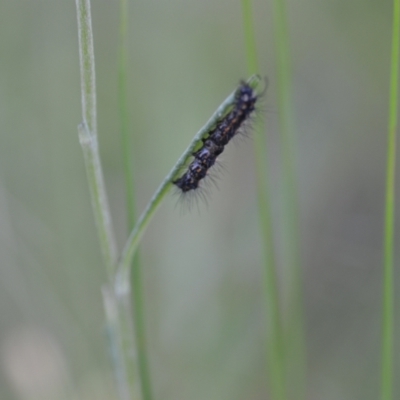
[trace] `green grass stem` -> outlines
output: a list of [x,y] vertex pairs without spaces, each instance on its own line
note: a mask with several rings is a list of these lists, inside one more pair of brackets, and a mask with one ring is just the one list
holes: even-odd
[[[265,291],[266,310],[268,329],[268,356],[267,354],[269,377],[269,383],[272,400],[284,400],[286,397],[284,347],[281,316],[279,300],[279,292],[277,276],[273,240],[273,232],[270,201],[269,201],[268,178],[267,146],[264,128],[260,118],[256,125],[256,132],[254,141],[255,151],[257,187],[260,221],[263,240],[264,261],[265,269]],[[259,72],[257,58],[255,35],[253,24],[252,4],[250,0],[242,0],[242,6],[246,52],[247,58],[248,70],[251,75]]]
[[93,35],[89,0],[76,0],[78,23],[79,51],[80,61],[83,121],[78,127],[80,143],[83,151],[87,176],[98,234],[110,284],[108,288],[103,288],[103,298],[110,344],[112,351],[118,389],[121,400],[131,400],[138,397],[135,391],[135,377],[137,373],[136,358],[134,357],[133,324],[126,299],[117,298],[113,292],[117,260],[117,249],[101,166],[100,159],[97,134],[96,109],[95,62],[94,58]]
[[[135,379],[137,373],[136,360],[136,354],[131,352],[135,349],[134,337],[132,333],[133,329],[131,322],[130,314],[126,317],[120,314],[131,309],[128,307],[121,307],[121,301],[116,299],[109,287],[103,287],[102,291],[104,308],[105,312],[107,333],[118,391],[120,400],[125,400],[140,399],[139,387]],[[129,301],[131,299],[125,298]]]
[[84,153],[87,176],[90,190],[93,209],[101,247],[107,270],[110,282],[114,274],[117,257],[117,251],[115,237],[112,226],[112,222],[101,166],[98,145],[96,111],[96,96],[95,73],[93,38],[89,0],[76,0],[78,23],[79,51],[80,59],[81,90],[83,123],[79,127],[79,133],[81,145]]
[[[140,276],[141,270],[132,265],[132,261],[136,254],[137,248],[146,228],[160,205],[172,186],[172,182],[185,165],[200,141],[208,134],[211,129],[227,112],[234,105],[235,99],[236,89],[220,106],[206,124],[195,136],[190,144],[165,178],[150,200],[148,204],[135,225],[130,235],[122,252],[116,275],[114,290],[118,302],[123,305],[126,304],[126,299],[130,298],[131,287],[130,282],[131,268],[132,270],[133,292],[134,301],[140,304],[135,304],[135,310],[140,312],[143,308],[142,301],[142,289]],[[144,400],[148,400],[151,398],[147,359],[146,354],[138,355],[139,373],[141,381],[141,389]],[[145,340],[143,314],[135,314],[135,333],[137,352],[145,351]],[[260,82],[259,76],[252,76],[248,82],[255,90]]]
[[248,66],[248,72],[250,75],[259,73],[259,69],[257,55],[257,51],[253,19],[252,0],[242,0],[242,8],[243,20],[244,34],[246,54],[246,58]]
[[128,65],[128,22],[129,18],[128,7],[128,0],[120,0],[120,31],[119,60],[118,83],[118,98],[121,140],[121,148],[123,163],[125,180],[127,216],[129,231],[132,229],[136,219],[135,212],[135,200],[134,179],[132,171],[132,154],[131,137],[132,131],[130,125],[128,102],[128,79],[127,75]]
[[[228,96],[222,104],[218,108],[209,120],[199,131],[194,137],[190,144],[164,179],[150,200],[145,209],[139,218],[132,231],[123,250],[118,267],[117,275],[115,283],[116,287],[116,293],[124,294],[130,288],[127,284],[129,281],[130,267],[131,261],[137,249],[139,243],[150,221],[165,197],[172,187],[172,182],[183,168],[199,143],[209,132],[212,128],[227,112],[233,105],[235,101],[236,89],[232,94]],[[247,81],[253,88],[257,88],[261,79],[257,76],[253,76]]]
[[[128,100],[128,32],[129,13],[128,0],[120,0],[120,34],[119,57],[118,90],[120,123],[121,144],[121,148],[125,180],[127,219],[128,232],[132,231],[136,218],[136,209],[134,178],[132,168],[132,153],[131,138],[132,132],[129,115]],[[151,384],[146,345],[145,314],[143,295],[143,283],[141,277],[141,264],[139,255],[137,252],[131,265],[132,273],[131,279],[132,297],[128,296],[121,305],[125,309],[124,312],[128,313],[133,309],[134,328],[135,344],[137,355],[137,371],[132,371],[132,373],[138,372],[140,384],[141,394],[142,400],[152,400],[152,395]],[[135,375],[128,378],[133,381],[135,380]]]
[[303,400],[307,398],[306,389],[307,385],[306,378],[307,374],[306,349],[304,326],[304,311],[303,284],[301,264],[297,180],[295,174],[295,151],[296,145],[295,140],[294,115],[292,101],[292,80],[289,38],[285,0],[274,0],[274,27],[276,47],[276,67],[278,79],[278,94],[280,129],[283,169],[284,212],[285,216],[285,262],[289,268],[290,273],[289,302],[289,317],[286,331],[286,354],[287,364],[293,366],[287,372],[292,396],[298,400]]
[[398,84],[399,62],[400,7],[400,0],[394,0],[393,5],[393,25],[392,40],[391,63],[389,113],[388,141],[386,183],[385,219],[384,228],[384,260],[383,283],[383,299],[382,340],[382,363],[381,400],[393,400],[393,338],[394,300],[393,277],[393,254],[395,210],[395,182],[396,148],[397,114],[398,104]]

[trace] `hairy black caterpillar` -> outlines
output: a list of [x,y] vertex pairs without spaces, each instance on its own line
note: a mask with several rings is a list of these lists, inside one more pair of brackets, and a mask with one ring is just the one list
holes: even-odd
[[181,190],[183,194],[198,189],[201,181],[206,177],[209,170],[215,163],[219,155],[223,152],[225,147],[234,136],[238,134],[243,126],[255,109],[255,105],[259,96],[251,86],[247,82],[242,82],[236,91],[233,107],[216,125],[202,141],[201,147],[192,154],[194,158],[181,177],[172,182]]

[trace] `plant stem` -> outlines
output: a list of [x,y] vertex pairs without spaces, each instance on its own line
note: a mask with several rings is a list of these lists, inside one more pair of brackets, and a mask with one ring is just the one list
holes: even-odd
[[[270,376],[269,381],[272,399],[277,400],[286,400],[284,346],[280,310],[278,285],[276,269],[272,222],[270,201],[269,201],[267,148],[266,138],[264,134],[265,128],[259,119],[256,128],[255,140],[254,138],[257,182],[257,187],[260,221],[263,240],[263,246],[265,270],[265,286],[264,291],[265,295],[266,311],[269,332],[268,347],[268,367]],[[252,8],[251,0],[242,0],[242,6],[248,69],[250,74],[258,72],[258,66]]]
[[[163,199],[172,187],[172,182],[185,165],[187,161],[200,141],[208,134],[211,129],[226,113],[233,105],[235,101],[236,89],[232,94],[227,97],[208,121],[195,136],[188,147],[181,156],[153,195],[129,236],[122,253],[118,267],[117,275],[115,283],[116,287],[116,293],[125,293],[128,288],[130,265],[137,248],[146,228],[157,210]],[[255,89],[259,84],[261,79],[257,76],[252,76],[247,82]]]
[[[135,204],[135,200],[134,177],[132,171],[132,149],[130,137],[131,133],[128,106],[128,96],[127,92],[128,82],[127,72],[128,68],[128,23],[129,17],[127,0],[120,0],[120,37],[119,70],[119,102],[121,139],[126,191],[126,203],[128,227],[128,233],[132,230],[136,219]],[[140,382],[141,395],[143,400],[152,400],[150,376],[148,365],[146,343],[144,302],[143,299],[143,286],[141,274],[141,266],[139,254],[137,252],[131,264],[132,274],[132,296],[127,296],[120,299],[122,301],[121,306],[125,309],[125,313],[129,313],[133,309],[135,345],[137,353],[137,372]]]
[[128,52],[128,42],[127,38],[128,28],[128,4],[127,0],[120,0],[120,34],[119,57],[118,92],[121,141],[121,147],[124,169],[126,193],[126,205],[127,211],[129,232],[135,223],[135,201],[134,180],[132,170],[132,162],[131,158],[132,152],[130,136],[131,133],[128,106],[128,95],[127,91],[128,83],[127,74]]
[[132,266],[132,284],[134,316],[134,326],[135,340],[137,352],[137,363],[142,399],[145,400],[152,400],[152,390],[147,353],[146,339],[145,320],[143,299],[144,299],[142,279],[141,274],[142,270],[139,263],[138,254],[135,254]]
[[246,58],[248,66],[248,71],[249,75],[259,73],[259,70],[257,56],[257,51],[254,26],[253,21],[252,0],[242,0],[242,7],[243,19],[245,42],[246,54]]
[[393,266],[393,252],[394,232],[395,210],[395,178],[396,156],[396,139],[398,94],[399,46],[400,24],[400,0],[394,0],[393,5],[393,23],[391,65],[390,88],[390,103],[388,137],[387,170],[386,177],[385,225],[384,230],[384,253],[383,290],[383,310],[382,333],[382,372],[381,395],[382,400],[393,400],[393,325],[394,311]]
[[112,226],[112,222],[104,183],[99,154],[97,134],[95,73],[93,40],[90,9],[90,0],[76,0],[78,24],[80,63],[83,122],[79,127],[80,142],[84,153],[87,173],[93,208],[102,251],[110,281],[113,277],[117,258],[116,244]]
[[121,400],[130,400],[141,397],[135,395],[138,391],[134,384],[136,382],[131,378],[136,376],[136,372],[135,363],[130,360],[135,359],[135,354],[131,352],[134,347],[132,331],[132,326],[124,324],[131,321],[130,314],[126,317],[121,315],[121,311],[129,310],[129,306],[124,308],[120,306],[121,301],[118,303],[114,295],[108,287],[104,287],[102,293],[107,325],[107,330],[116,380],[119,394]]
[[[82,97],[83,122],[78,127],[80,141],[83,152],[94,214],[102,251],[111,287],[113,289],[114,276],[116,271],[117,255],[116,244],[100,161],[97,135],[95,70],[92,25],[89,0],[76,0],[78,27]],[[134,392],[134,378],[136,369],[134,354],[132,322],[128,304],[120,299],[116,300],[115,295],[110,289],[104,288],[103,297],[110,342],[112,351],[120,398],[124,400],[131,400],[137,397]]]
[[[141,238],[145,230],[162,201],[171,188],[173,181],[184,166],[198,144],[209,132],[214,125],[225,115],[235,102],[236,90],[224,101],[206,124],[195,136],[188,147],[181,156],[154,194],[130,234],[122,253],[115,280],[114,292],[118,303],[123,305],[130,296],[131,285],[130,284],[130,278],[131,264]],[[144,321],[143,314],[141,277],[140,276],[141,270],[134,265],[132,276],[133,284],[133,294],[135,303],[135,310],[140,312],[135,314],[135,330],[136,344],[138,352],[138,368],[141,381],[141,389],[144,400],[151,400],[151,393],[150,378],[148,372],[147,358],[144,353],[145,349]],[[255,89],[260,82],[259,76],[253,76],[248,81],[249,85]]]
[[284,178],[284,196],[285,202],[284,207],[286,218],[286,247],[287,261],[291,274],[291,282],[289,308],[290,314],[286,346],[290,351],[290,363],[294,368],[294,375],[295,381],[291,381],[292,392],[297,400],[306,399],[306,377],[307,373],[306,366],[306,349],[304,327],[304,314],[303,283],[301,265],[297,184],[295,174],[295,146],[292,99],[292,80],[288,29],[287,24],[285,0],[274,0],[274,18],[275,38],[277,45],[277,61],[279,102],[281,135]]

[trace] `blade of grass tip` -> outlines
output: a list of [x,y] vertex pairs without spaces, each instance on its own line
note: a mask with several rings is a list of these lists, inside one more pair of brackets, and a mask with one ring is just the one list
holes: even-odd
[[395,210],[395,178],[396,156],[396,139],[398,95],[399,53],[400,17],[400,0],[394,0],[393,5],[393,23],[391,61],[390,91],[388,139],[387,162],[386,185],[385,218],[384,237],[384,260],[383,283],[383,300],[382,341],[382,353],[381,400],[393,400],[393,323],[394,314],[393,271],[393,252],[394,232]]
[[274,26],[277,56],[278,91],[279,101],[280,129],[282,147],[284,203],[285,223],[286,261],[290,271],[291,279],[289,294],[289,316],[286,344],[287,364],[293,366],[292,370],[287,372],[291,379],[289,386],[292,394],[297,400],[306,399],[307,375],[306,348],[304,326],[304,311],[303,280],[301,266],[298,203],[297,181],[295,175],[295,131],[293,121],[294,116],[292,104],[292,80],[288,29],[285,2],[284,0],[274,0]]
[[[270,202],[269,201],[268,178],[267,146],[261,119],[258,119],[256,125],[256,133],[254,141],[255,150],[258,201],[261,227],[263,238],[264,261],[265,267],[265,291],[267,310],[267,318],[269,334],[268,345],[268,368],[270,376],[269,382],[271,390],[272,399],[277,400],[286,400],[284,347],[282,329],[279,300],[279,294],[273,240],[273,233]],[[250,74],[258,72],[258,68],[256,47],[252,13],[252,5],[251,0],[242,0],[242,7],[246,50],[248,67]]]
[[[128,226],[129,232],[133,227],[136,219],[135,206],[135,196],[134,179],[132,169],[132,150],[130,136],[130,124],[128,108],[128,95],[127,91],[128,83],[127,73],[128,67],[128,23],[129,19],[128,4],[128,0],[120,0],[120,43],[119,66],[119,101],[122,154],[124,169],[126,193],[126,202]],[[137,372],[139,376],[141,392],[143,400],[152,400],[150,373],[149,372],[146,343],[145,314],[143,295],[143,291],[141,275],[141,264],[138,252],[133,259],[131,268],[132,272],[131,281],[132,291],[126,293],[132,293],[132,296],[128,296],[131,301],[123,301],[122,304],[129,308],[125,309],[125,313],[129,313],[132,308],[133,311],[134,325],[134,332],[137,355]],[[131,381],[136,377],[129,377]]]

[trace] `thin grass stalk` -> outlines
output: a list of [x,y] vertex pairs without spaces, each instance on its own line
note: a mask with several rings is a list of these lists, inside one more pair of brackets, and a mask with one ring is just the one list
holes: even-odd
[[[131,136],[132,132],[129,115],[128,100],[128,31],[129,13],[128,0],[120,0],[120,41],[118,87],[121,141],[126,193],[127,224],[129,233],[132,230],[136,219],[136,209],[134,178],[132,168],[132,155]],[[141,394],[143,400],[152,400],[150,375],[148,365],[146,343],[144,302],[143,301],[143,283],[141,277],[141,264],[138,252],[133,259],[131,267],[132,275],[130,280],[131,284],[131,289],[126,296],[120,297],[121,306],[125,308],[124,312],[127,313],[133,312],[134,325],[133,330],[135,341],[137,365],[137,371]]]
[[137,352],[137,362],[141,394],[143,400],[152,400],[152,393],[151,378],[147,353],[147,342],[146,338],[144,305],[143,301],[144,297],[142,279],[142,270],[139,261],[138,254],[135,254],[132,266],[132,282],[134,323],[135,340]]
[[[195,148],[217,123],[235,103],[235,89],[218,108],[209,120],[199,131],[194,137],[189,145],[169,172],[155,192],[133,228],[123,249],[118,266],[115,282],[115,292],[123,295],[129,288],[129,283],[130,267],[131,263],[141,239],[146,229],[155,213],[165,197],[171,189],[173,185],[173,181],[181,171],[191,156]],[[260,83],[260,78],[257,76],[253,76],[248,80],[248,84],[255,89]]]
[[124,358],[127,354],[124,350],[124,343],[127,343],[127,339],[133,339],[132,333],[128,338],[124,338],[124,334],[120,333],[124,331],[124,327],[121,326],[120,309],[114,295],[110,290],[109,287],[104,287],[102,291],[104,308],[106,319],[106,329],[113,366],[120,400],[132,400],[135,392],[135,387],[131,385],[128,376],[134,376],[133,371],[130,371],[128,367],[132,365],[131,363],[128,364],[124,363]]
[[84,153],[86,165],[86,169],[96,223],[102,251],[110,281],[112,281],[115,269],[117,257],[117,251],[116,244],[104,181],[101,166],[98,145],[96,111],[96,97],[95,74],[94,52],[90,8],[90,0],[76,0],[78,23],[79,51],[80,59],[82,109],[83,122],[79,128],[80,140]]
[[399,51],[400,19],[400,0],[394,0],[393,5],[393,18],[392,39],[391,62],[390,87],[388,141],[387,160],[386,183],[385,217],[384,230],[384,260],[383,283],[382,354],[381,389],[381,400],[393,400],[393,359],[394,293],[393,282],[394,234],[395,210],[395,179],[396,157],[396,141],[398,97]]
[[132,378],[135,370],[135,360],[133,356],[134,349],[132,345],[132,324],[131,317],[116,299],[112,290],[117,261],[117,251],[116,244],[100,160],[97,134],[95,68],[92,25],[91,21],[90,0],[76,0],[77,13],[82,96],[82,107],[83,121],[78,128],[80,141],[83,152],[94,214],[102,252],[111,288],[104,288],[103,297],[110,343],[112,352],[119,393],[121,400],[131,400],[137,397],[134,392],[134,382]]
[[289,318],[286,333],[286,354],[287,364],[293,365],[293,371],[287,370],[292,394],[298,400],[306,400],[306,380],[307,370],[304,318],[303,280],[301,268],[301,262],[298,201],[297,180],[295,174],[295,130],[293,121],[294,115],[292,101],[292,80],[289,39],[285,0],[274,0],[274,26],[277,57],[277,64],[280,129],[283,169],[284,212],[285,216],[285,248],[286,262],[290,272],[289,303]]
[[131,136],[132,132],[129,115],[128,98],[128,79],[127,75],[128,67],[128,23],[129,19],[128,4],[128,0],[120,0],[120,34],[119,38],[120,42],[119,49],[118,93],[119,116],[120,124],[121,148],[124,171],[126,194],[126,203],[128,227],[129,232],[132,229],[136,219],[135,212],[135,197],[134,180],[132,168],[132,155]]
[[[231,108],[235,102],[236,90],[224,101],[205,125],[195,136],[187,148],[164,179],[150,200],[148,204],[136,223],[125,245],[120,258],[114,283],[114,293],[120,304],[130,297],[131,286],[130,283],[130,276],[132,261],[135,256],[140,241],[148,225],[165,197],[172,188],[172,183],[185,165],[196,147],[210,130],[226,113]],[[150,387],[149,381],[143,381],[143,379],[149,379],[149,375],[141,375],[141,390],[144,396],[151,396],[151,392],[146,392]],[[145,338],[143,328],[136,331],[136,340],[138,348],[145,348]],[[142,297],[141,289],[141,285],[136,287],[134,283],[134,301],[141,301]],[[248,81],[250,86],[256,89],[260,82],[259,76],[253,76]],[[133,282],[140,282],[140,269],[133,269],[132,274],[133,278]],[[148,362],[146,357],[139,359],[139,369],[147,371],[148,367],[147,364],[140,364]],[[141,303],[138,308],[142,309]],[[128,325],[124,324],[125,328]]]
[[[265,296],[267,321],[268,325],[268,349],[267,360],[269,375],[269,383],[272,400],[286,400],[285,372],[284,348],[277,276],[273,240],[273,233],[270,202],[269,200],[268,175],[267,147],[264,127],[261,119],[257,119],[256,132],[254,140],[255,150],[257,189],[261,229],[263,241],[265,288],[264,287]],[[248,70],[250,74],[258,73],[257,53],[253,20],[252,5],[251,0],[242,0],[242,6],[246,52],[247,56]]]

